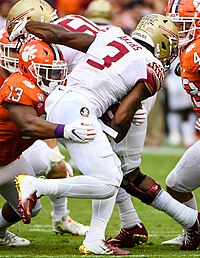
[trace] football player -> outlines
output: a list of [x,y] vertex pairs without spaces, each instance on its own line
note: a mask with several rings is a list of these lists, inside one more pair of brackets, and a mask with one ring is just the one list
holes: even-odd
[[[198,117],[195,126],[197,130],[200,130],[200,116],[199,93],[200,89],[199,72],[200,68],[199,57],[200,53],[199,48],[200,40],[199,35],[200,37],[200,2],[191,0],[183,0],[179,1],[169,1],[166,11],[166,16],[170,18],[176,25],[179,32],[179,46],[180,68],[180,74],[182,78],[183,85],[186,92],[190,95],[194,110]],[[197,203],[193,191],[200,186],[200,182],[199,178],[200,174],[199,167],[200,160],[198,156],[200,148],[200,141],[198,141],[188,148],[175,167],[166,178],[166,183],[167,191],[176,199],[191,208],[197,211]],[[181,245],[185,236],[185,229],[183,234],[167,241],[165,241],[161,244],[177,245]]]
[[[30,242],[12,235],[6,228],[20,220],[20,218],[17,214],[17,195],[12,181],[15,174],[19,174],[21,170],[25,170],[34,176],[34,171],[30,165],[21,154],[26,149],[38,138],[55,138],[55,131],[58,125],[49,123],[38,116],[44,114],[44,102],[46,98],[46,93],[50,93],[57,84],[61,85],[66,83],[67,67],[60,51],[56,46],[46,44],[39,41],[34,41],[33,44],[26,47],[23,53],[20,52],[19,60],[20,71],[12,74],[1,87],[1,120],[0,125],[2,137],[1,138],[1,155],[0,159],[1,167],[1,194],[7,201],[1,211],[1,228],[2,244],[9,245],[28,245]],[[39,201],[33,213],[33,216],[37,214],[41,207]],[[65,129],[73,130],[69,124]],[[64,132],[63,137],[71,137]],[[79,129],[84,127],[79,126]],[[10,191],[7,190],[9,186]],[[4,219],[6,214],[6,220]],[[44,90],[43,92],[40,88]],[[14,123],[16,123],[18,128]]]
[[[109,242],[119,247],[133,247],[147,242],[148,238],[148,233],[144,225],[138,215],[134,207],[132,202],[131,197],[126,191],[120,188],[117,195],[116,200],[118,207],[120,218],[121,224],[121,228],[119,233]],[[115,152],[121,159],[123,173],[125,169],[134,170],[136,164],[140,163],[140,159],[141,149],[144,143],[142,135],[146,136],[146,130],[144,129],[147,125],[147,109],[149,113],[155,101],[157,94],[152,97],[147,99],[141,106],[134,115],[133,122],[131,128],[135,128],[133,130],[129,130],[129,143],[130,147],[128,146],[126,141],[123,141],[123,143],[117,145],[111,142],[112,147],[114,148]],[[88,18],[97,24],[100,29],[105,28],[112,26],[112,7],[109,1],[105,0],[95,0],[90,3],[87,8],[85,14]],[[140,140],[136,141],[134,134],[138,140],[141,133]],[[131,152],[126,150],[130,148]]]
[[[56,176],[49,172],[50,159],[52,159],[52,164],[55,169],[57,176],[61,177],[65,175],[57,174],[65,167],[64,156],[60,154],[56,141],[52,139],[47,142],[55,149],[50,150],[46,144],[41,141],[34,143],[29,150],[24,152],[29,161],[34,167],[37,174],[43,172],[51,178]],[[54,20],[58,18],[55,10],[46,2],[42,0],[23,0],[18,2],[13,6],[9,12],[7,19],[7,28],[10,33],[14,25],[18,20],[27,17],[33,20],[40,20],[45,22],[49,22]],[[70,232],[76,235],[83,235],[87,232],[88,228],[72,219],[67,215],[69,212],[66,206],[66,198],[62,198],[58,199],[50,196],[53,209],[51,213],[52,221],[52,227],[54,232],[59,233],[66,233]],[[55,167],[55,158],[57,162],[62,161],[59,164],[62,169],[59,170],[59,166]],[[43,149],[43,156],[39,155],[39,149]],[[22,41],[17,47],[19,52],[20,45],[24,43]],[[44,168],[41,172],[41,165]],[[75,53],[72,51],[72,55]],[[71,54],[69,60],[71,60]],[[69,165],[67,164],[69,169],[70,169]],[[71,65],[69,68],[71,69]],[[35,155],[32,154],[35,153]],[[37,160],[37,162],[34,161]]]
[[[133,247],[136,245],[141,244],[147,242],[148,236],[147,230],[138,215],[132,203],[131,198],[126,192],[121,189],[117,195],[116,200],[120,213],[121,225],[122,227],[121,232],[127,232],[126,234],[122,233],[118,236],[118,246],[129,247]],[[92,35],[96,35],[99,30],[99,22],[97,26],[91,21],[82,16],[78,15],[68,15],[55,21],[52,23],[60,25],[70,31],[84,32]],[[65,46],[59,45],[64,55],[65,59],[68,64],[69,70],[72,71],[83,59],[85,55],[81,52]],[[134,116],[133,123],[138,124],[143,123],[146,117],[146,110],[144,105],[143,108],[138,110]],[[155,96],[147,100],[149,107],[154,103]],[[116,153],[119,154],[117,151],[116,149]],[[150,112],[150,107],[148,111]],[[137,149],[135,152],[139,151]],[[127,208],[125,212],[125,207]]]
[[[47,178],[52,178],[57,177],[59,178],[73,175],[73,170],[70,165],[64,161],[65,157],[61,154],[58,148],[57,141],[54,139],[49,139],[46,143],[40,140],[36,142],[29,148],[23,152],[23,154],[29,162],[35,171],[36,175],[43,176],[47,176]],[[54,232],[59,233],[71,233],[75,235],[85,235],[88,229],[89,228],[77,222],[70,217],[69,216],[69,212],[67,209],[66,203],[67,201],[65,197],[58,199],[50,196],[53,209],[51,213],[52,221],[52,228]],[[0,58],[0,71],[6,79],[10,73],[17,71],[18,67],[18,55],[16,52],[17,42],[12,43],[8,39],[8,34],[5,28],[0,31],[0,51],[1,49]]]
[[[38,22],[26,21],[19,22],[15,27],[11,35],[14,38],[28,31],[48,42],[59,43],[86,53],[85,61],[78,65],[68,77],[68,95],[58,89],[49,96],[46,103],[47,114],[50,121],[72,121],[76,118],[87,115],[92,120],[98,131],[96,138],[92,142],[82,145],[61,141],[67,147],[72,158],[84,176],[78,178],[56,179],[52,181],[39,179],[24,175],[16,176],[16,185],[19,192],[21,212],[24,217],[27,213],[26,202],[31,202],[42,195],[49,195],[53,190],[55,195],[63,195],[80,198],[106,199],[103,201],[93,200],[93,215],[89,231],[80,249],[81,253],[91,253],[102,254],[107,251],[102,251],[104,235],[105,228],[111,214],[111,209],[114,204],[114,197],[121,182],[120,164],[104,134],[97,118],[101,116],[110,105],[121,102],[111,122],[111,126],[116,132],[114,142],[118,143],[122,141],[130,128],[133,116],[143,100],[155,94],[161,87],[164,77],[164,70],[157,58],[163,61],[164,66],[168,67],[175,56],[177,49],[178,33],[173,23],[161,15],[156,14],[143,17],[133,36],[139,43],[124,34],[120,28],[114,27],[109,29],[105,32],[99,32],[96,37],[82,33],[71,33],[60,26]],[[164,211],[186,228],[186,237],[181,247],[182,250],[192,250],[197,248],[200,241],[198,212],[178,202],[162,189],[160,185],[151,178],[141,173],[138,167],[134,172],[132,171],[125,176],[122,185],[129,193],[141,199],[144,203],[149,204],[158,209]],[[102,219],[97,220],[97,210],[99,215],[104,216],[104,225]],[[157,32],[154,36],[155,46],[151,36]],[[70,113],[69,117],[65,116],[65,112]],[[96,187],[88,188],[88,184]],[[95,230],[99,226],[99,233]],[[107,205],[109,210],[105,211]]]

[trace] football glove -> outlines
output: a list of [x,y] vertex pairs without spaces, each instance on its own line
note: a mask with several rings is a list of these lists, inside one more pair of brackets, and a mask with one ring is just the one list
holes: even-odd
[[137,126],[139,126],[145,122],[147,118],[147,111],[145,106],[144,105],[143,103],[141,106],[136,112],[133,117],[132,123],[136,125]]
[[9,37],[9,39],[11,42],[17,40],[18,38],[25,37],[28,33],[25,27],[28,21],[26,18],[24,19],[19,21],[14,27]]
[[68,125],[65,125],[59,124],[56,128],[54,132],[56,137],[59,138],[64,138],[68,140],[80,143],[92,141],[96,135],[96,130],[92,124],[91,122],[84,120],[77,120]]

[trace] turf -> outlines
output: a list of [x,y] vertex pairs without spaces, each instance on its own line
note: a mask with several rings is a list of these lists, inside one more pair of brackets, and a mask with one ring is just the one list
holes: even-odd
[[[84,238],[85,237],[73,236],[69,234],[61,235],[57,235],[51,231],[51,220],[49,215],[51,210],[50,202],[48,197],[44,197],[41,199],[43,208],[39,215],[35,218],[33,218],[31,224],[25,225],[21,222],[15,225],[10,228],[11,231],[30,240],[31,241],[31,245],[27,247],[0,247],[0,257],[41,257],[45,258],[50,257],[63,257],[80,257],[78,249]],[[133,202],[141,218],[148,230],[149,234],[149,239],[147,244],[130,249],[131,255],[130,257],[158,257],[171,257],[175,258],[182,257],[200,257],[200,251],[180,251],[178,247],[161,246],[161,242],[175,236],[181,232],[181,227],[167,215],[158,211],[153,208],[142,203],[133,197]],[[142,157],[142,171],[147,174],[153,177],[165,188],[165,179],[167,175],[177,162],[180,156],[180,152],[170,154],[164,154],[159,151],[151,154],[147,150]],[[91,200],[87,200],[69,199],[68,206],[71,217],[85,224],[89,224],[91,215]],[[115,207],[112,217],[108,225],[106,233],[107,237],[115,236],[120,227],[119,217],[117,207]],[[200,198],[199,196],[200,190],[195,190],[197,201],[200,208]],[[103,258],[108,256],[99,256]],[[4,202],[0,199],[1,204]]]

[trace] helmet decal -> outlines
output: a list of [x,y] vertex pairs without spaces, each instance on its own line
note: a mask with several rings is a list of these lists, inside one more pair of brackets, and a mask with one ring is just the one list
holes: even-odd
[[[8,27],[12,26],[12,24],[15,24],[20,20],[26,16],[27,16],[27,14],[35,10],[34,6],[33,8],[32,6],[31,8],[26,10],[18,15],[12,20],[11,21],[9,20],[8,19],[7,26]],[[26,18],[29,19],[29,17]]]
[[22,60],[26,62],[29,60],[34,60],[36,56],[35,54],[36,54],[38,50],[35,48],[35,45],[31,46],[27,46],[25,47],[23,52],[22,53]]
[[151,14],[143,17],[132,34],[132,38],[144,42],[152,47],[154,52],[154,56],[158,58],[163,64],[166,70],[168,69],[171,63],[175,58],[177,56],[178,48],[178,32],[176,27],[174,23],[168,18],[162,15],[158,14]]

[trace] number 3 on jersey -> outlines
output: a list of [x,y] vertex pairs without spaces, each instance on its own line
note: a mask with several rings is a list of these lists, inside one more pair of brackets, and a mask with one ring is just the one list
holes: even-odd
[[119,50],[119,52],[115,55],[112,57],[108,55],[107,56],[103,58],[104,63],[102,64],[99,63],[93,60],[89,59],[87,61],[88,64],[98,69],[102,70],[106,67],[108,68],[113,64],[111,63],[116,62],[120,59],[126,54],[130,51],[122,44],[116,41],[112,41],[112,42],[107,45],[107,46],[111,46]]

